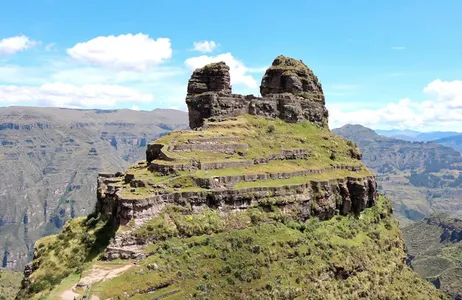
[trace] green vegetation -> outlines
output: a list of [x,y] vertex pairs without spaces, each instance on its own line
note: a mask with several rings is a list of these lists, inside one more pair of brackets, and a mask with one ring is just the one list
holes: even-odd
[[238,299],[245,297],[252,299],[343,299],[368,298],[397,299],[441,299],[445,297],[406,267],[402,261],[403,245],[399,229],[391,214],[391,202],[381,196],[377,206],[366,210],[359,217],[349,216],[338,216],[328,221],[319,221],[315,217],[305,222],[298,222],[287,213],[277,212],[267,212],[257,209],[234,214],[235,226],[229,226],[230,222],[216,212],[207,210],[195,216],[187,214],[181,215],[184,211],[172,208],[148,224],[159,238],[148,247],[149,256],[137,265],[116,278],[96,284],[93,293],[102,299],[111,297],[116,300],[122,295],[131,296],[135,299],[150,299],[167,296],[166,299],[196,298],[201,299]]
[[[126,199],[139,199],[159,192],[158,185],[162,185],[162,189],[171,192],[194,191],[206,191],[203,186],[197,186],[195,178],[211,178],[224,176],[260,175],[280,173],[291,173],[299,171],[318,170],[339,166],[364,167],[356,157],[359,155],[355,144],[333,134],[326,128],[317,126],[310,122],[288,123],[278,119],[272,120],[250,115],[245,115],[219,122],[206,122],[203,131],[182,131],[172,132],[152,143],[163,145],[162,152],[175,161],[161,160],[153,160],[154,163],[166,166],[171,166],[177,164],[186,164],[191,162],[208,163],[251,162],[256,159],[266,159],[279,156],[285,151],[298,151],[306,154],[306,159],[280,159],[270,160],[266,163],[250,165],[245,167],[233,166],[207,170],[199,170],[177,171],[173,174],[167,175],[149,171],[146,164],[140,162],[127,170],[127,174],[135,175],[135,179],[145,182],[148,186],[134,189],[127,183],[121,182],[116,185],[121,188],[119,194]],[[277,186],[292,182],[306,183],[310,180],[325,180],[347,176],[354,177],[368,176],[373,174],[365,170],[357,172],[339,170],[329,171],[319,174],[285,180],[261,180],[254,182],[238,182],[236,188],[251,186]],[[202,141],[216,138],[223,139],[215,143],[221,147],[229,147],[229,151],[181,151],[173,150],[175,146],[190,145],[190,141],[194,140],[196,145],[200,146]],[[235,149],[235,144],[248,144],[247,149]],[[234,139],[226,140],[227,136]],[[203,145],[210,145],[205,142]]]
[[29,278],[30,282],[27,290],[21,290],[19,295],[20,299],[26,299],[33,295],[39,297],[47,294],[65,278],[75,273],[81,273],[86,265],[97,259],[101,252],[105,249],[116,230],[113,226],[113,222],[105,216],[92,214],[87,217],[76,218],[67,222],[60,234],[45,237],[37,241],[35,248],[35,253],[33,263],[33,269],[36,269]]
[[[337,216],[327,221],[320,221],[315,217],[301,223],[293,212],[280,210],[275,207],[270,211],[254,208],[239,212],[222,212],[206,209],[195,215],[187,208],[175,206],[167,207],[163,213],[135,231],[135,235],[152,241],[146,249],[147,257],[117,277],[94,284],[90,292],[102,299],[111,298],[152,299],[158,297],[169,299],[239,299],[244,296],[253,299],[331,299],[379,298],[386,299],[444,299],[443,295],[405,266],[401,259],[404,253],[401,235],[396,222],[391,215],[391,201],[381,196],[376,206],[367,209],[358,216]],[[78,244],[77,239],[96,231],[104,222],[91,218],[69,221],[61,237],[52,237],[39,241],[47,251],[37,258],[40,262],[38,270],[33,273],[28,296],[33,298],[46,297],[64,290],[77,281],[76,271],[82,276],[96,263],[90,255],[66,255],[74,250],[63,247],[66,241]],[[96,222],[95,227],[89,226],[89,222]],[[52,273],[54,280],[49,280]],[[51,261],[58,262],[55,266]]]
[[17,292],[19,290],[22,277],[23,274],[19,272],[15,272],[10,270],[4,269],[0,269],[0,300],[9,300],[14,299]]
[[[404,254],[401,233],[391,215],[391,202],[383,197],[378,198],[377,205],[358,213],[345,216],[335,215],[331,220],[321,221],[308,213],[323,208],[323,188],[312,189],[317,201],[310,202],[315,208],[294,203],[298,198],[291,194],[281,194],[277,191],[261,195],[258,201],[248,201],[246,209],[237,210],[231,205],[224,205],[214,210],[211,194],[253,187],[280,187],[346,178],[350,181],[372,175],[358,160],[359,154],[355,144],[333,134],[327,129],[305,122],[291,124],[278,120],[270,120],[246,115],[220,122],[207,122],[201,131],[174,132],[154,142],[164,147],[154,146],[148,154],[163,152],[156,164],[164,163],[169,169],[160,168],[153,172],[146,162],[140,162],[126,171],[127,177],[108,178],[108,186],[119,189],[117,196],[135,201],[160,193],[174,193],[175,202],[157,206],[161,211],[149,220],[141,218],[133,219],[121,228],[116,228],[113,221],[103,216],[90,216],[68,222],[61,234],[40,240],[36,247],[33,272],[29,279],[31,283],[19,294],[25,298],[47,298],[65,291],[78,281],[84,281],[96,269],[107,268],[109,263],[95,262],[117,232],[145,246],[135,252],[147,255],[134,264],[126,263],[122,273],[92,283],[90,293],[100,299],[183,299],[187,298],[208,299],[297,299],[315,298],[338,299],[347,298],[412,299],[422,295],[431,300],[445,297],[405,266],[402,260]],[[188,191],[199,191],[203,193],[194,201],[204,201],[205,206],[191,205],[188,201]],[[207,145],[200,151],[178,151],[175,146],[186,145]],[[171,170],[177,163],[192,163],[186,170]],[[204,170],[197,166],[215,161],[214,169]],[[251,182],[241,175],[276,175],[282,177],[270,176],[253,177]],[[245,166],[224,164],[227,162],[245,162]],[[239,195],[247,199],[254,199],[255,194]],[[305,190],[296,190],[297,195],[307,196]],[[229,180],[215,177],[240,176]],[[336,204],[335,194],[325,202],[332,201]],[[235,147],[246,143],[248,147]]]
[[444,292],[455,298],[457,296],[462,294],[461,281],[462,283],[462,220],[451,217],[446,214],[438,213],[427,217],[423,220],[408,226],[403,229],[411,265],[416,272],[433,283]]

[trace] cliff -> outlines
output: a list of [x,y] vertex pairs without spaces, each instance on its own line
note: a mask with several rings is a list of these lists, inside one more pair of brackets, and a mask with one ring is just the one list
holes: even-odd
[[[35,249],[33,263],[27,267],[19,298],[52,295],[66,287],[60,282],[65,278],[71,292],[93,294],[101,299],[116,298],[191,298],[234,299],[243,297],[288,299],[312,297],[353,298],[377,296],[381,298],[412,298],[424,291],[433,299],[441,295],[408,269],[404,263],[403,243],[396,223],[391,216],[390,202],[377,194],[376,177],[360,162],[361,155],[355,144],[329,132],[322,88],[314,74],[301,61],[279,56],[263,77],[261,89],[262,98],[231,94],[229,67],[222,63],[211,64],[193,72],[188,87],[189,122],[194,130],[175,131],[149,144],[146,151],[146,158],[124,172],[99,174],[98,183],[98,198],[95,213],[87,218],[70,221],[58,236],[39,241]],[[118,270],[116,276],[109,276],[108,265]]]
[[27,262],[32,258],[35,241],[47,235],[59,233],[66,221],[73,218],[87,215],[93,211],[96,200],[96,193],[98,172],[107,171],[114,172],[125,169],[137,161],[143,158],[147,143],[172,130],[187,128],[187,112],[162,109],[150,111],[136,111],[127,109],[115,110],[72,109],[36,107],[0,107],[0,185],[0,268],[22,271]]

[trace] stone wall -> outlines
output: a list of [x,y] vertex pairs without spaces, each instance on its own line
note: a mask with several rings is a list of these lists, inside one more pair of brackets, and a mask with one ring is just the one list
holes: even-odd
[[290,203],[299,202],[300,205],[305,206],[304,210],[310,213],[306,217],[314,215],[324,219],[332,217],[336,211],[342,214],[346,214],[351,212],[358,213],[367,207],[374,206],[377,198],[377,186],[373,175],[361,178],[349,177],[324,181],[311,181],[307,183],[275,187],[257,187],[238,189],[229,189],[192,192],[176,192],[147,196],[143,198],[131,199],[124,199],[118,192],[110,191],[105,180],[98,180],[98,197],[97,212],[115,214],[118,225],[127,225],[132,219],[137,223],[141,223],[158,215],[167,204],[185,205],[188,203],[192,206],[209,206],[217,210],[246,209],[253,205],[265,206],[270,202],[282,207]]
[[[166,145],[158,144],[149,144],[146,152],[147,154],[148,169],[153,172],[154,171],[167,175],[170,174],[174,174],[178,171],[184,171],[193,169],[208,170],[228,168],[247,167],[256,164],[265,164],[272,160],[283,160],[306,159],[312,154],[308,151],[303,149],[289,149],[283,150],[278,154],[273,154],[268,157],[245,160],[220,161],[218,162],[199,162],[195,161],[185,162],[179,162],[175,163],[173,158],[168,158],[167,163],[155,162],[151,162],[154,160],[165,160],[166,154],[163,150]],[[218,145],[198,144],[196,146],[205,146],[202,148],[196,148],[203,150],[212,150],[213,147]],[[197,144],[189,144],[193,146]]]

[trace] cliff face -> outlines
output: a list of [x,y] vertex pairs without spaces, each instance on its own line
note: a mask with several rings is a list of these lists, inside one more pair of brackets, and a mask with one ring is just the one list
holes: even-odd
[[305,120],[312,122],[320,126],[327,127],[328,115],[322,88],[317,78],[313,73],[303,62],[282,56],[278,56],[273,62],[272,66],[267,70],[263,78],[260,90],[263,97],[256,97],[252,95],[244,96],[231,93],[229,69],[224,62],[207,65],[203,68],[195,70],[189,81],[186,102],[188,106],[191,129],[201,127],[205,119],[221,120],[245,114],[274,118],[279,118],[287,122],[293,123]]
[[32,258],[34,243],[41,237],[59,232],[68,219],[87,215],[92,212],[95,204],[98,172],[104,171],[115,172],[128,167],[144,156],[147,143],[172,130],[187,127],[187,113],[171,110],[138,111],[128,110],[87,110],[29,107],[1,107],[0,112],[0,187],[0,268],[22,271],[26,263]]
[[[59,236],[41,241],[36,248],[34,261],[27,269],[20,296],[52,295],[56,284],[72,271],[82,272],[77,286],[90,288],[101,299],[140,296],[164,297],[221,298],[234,299],[243,293],[251,298],[289,298],[327,295],[334,298],[380,296],[384,298],[396,296],[393,281],[404,282],[400,296],[407,297],[416,296],[409,283],[413,281],[422,291],[429,288],[424,282],[414,278],[404,264],[401,239],[386,199],[378,198],[375,177],[359,160],[361,156],[355,145],[329,131],[326,120],[327,114],[320,84],[305,65],[292,59],[278,57],[263,79],[264,99],[231,94],[228,67],[223,63],[212,64],[194,72],[189,82],[187,99],[191,127],[196,130],[175,131],[149,144],[146,151],[146,158],[123,172],[99,174],[98,183],[98,198],[95,213],[87,218],[69,222]],[[103,268],[104,263],[119,258],[135,271],[104,283],[82,271]],[[373,260],[374,253],[380,254],[382,249],[392,256]],[[130,258],[136,260],[139,267],[129,265]],[[384,270],[378,278],[374,273],[377,268]],[[280,72],[279,68],[290,68],[288,73]],[[92,261],[96,256],[103,260],[97,263]],[[86,260],[87,266],[78,266]],[[350,280],[347,286],[342,280]]]

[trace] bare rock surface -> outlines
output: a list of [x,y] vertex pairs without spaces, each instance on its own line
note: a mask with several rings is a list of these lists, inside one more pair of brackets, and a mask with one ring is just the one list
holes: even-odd
[[323,127],[327,127],[328,112],[325,106],[325,100],[321,84],[312,71],[301,61],[286,57],[281,55],[276,58],[266,72],[261,83],[260,92],[263,97],[258,97],[251,95],[245,96],[232,93],[231,89],[229,68],[224,62],[220,62],[207,65],[194,71],[188,83],[188,94],[186,100],[189,111],[189,126],[194,129],[202,126],[205,119],[211,119],[219,121],[227,118],[247,114],[263,116],[269,118],[279,118],[287,122],[295,123],[302,121],[309,121]]

